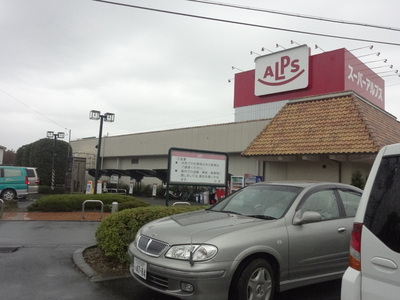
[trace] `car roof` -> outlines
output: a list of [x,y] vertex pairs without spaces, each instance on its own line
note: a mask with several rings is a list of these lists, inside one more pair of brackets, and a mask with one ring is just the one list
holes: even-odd
[[1,165],[0,168],[5,168],[20,169],[21,168],[26,169],[26,167],[20,166],[11,166]]
[[262,182],[254,184],[255,185],[281,185],[298,187],[305,188],[317,186],[324,186],[329,185],[345,187],[350,188],[359,189],[356,187],[348,184],[333,182],[313,181],[306,181],[292,180],[294,181],[288,180],[284,180],[286,181],[270,181]]

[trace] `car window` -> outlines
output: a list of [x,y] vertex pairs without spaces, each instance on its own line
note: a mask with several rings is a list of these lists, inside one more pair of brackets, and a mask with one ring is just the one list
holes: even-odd
[[369,198],[364,221],[365,226],[387,246],[392,250],[400,253],[400,168],[400,156],[394,156],[392,157],[384,157],[378,170]]
[[306,198],[301,209],[303,212],[308,211],[314,211],[320,213],[322,220],[327,220],[332,219],[339,218],[339,210],[335,194],[333,190],[322,190],[313,193]]
[[27,176],[30,177],[36,177],[35,174],[34,170],[32,169],[27,169]]
[[345,211],[347,217],[354,217],[356,214],[361,197],[361,193],[356,192],[351,190],[343,190],[339,189],[338,191],[342,201]]
[[258,215],[268,217],[278,218],[282,217],[301,190],[302,188],[289,186],[271,185],[252,185],[237,192],[231,196],[214,206],[211,210],[223,211],[227,211],[250,216]]
[[6,169],[8,168],[4,169],[4,177],[18,177],[22,176],[22,171],[19,169]]

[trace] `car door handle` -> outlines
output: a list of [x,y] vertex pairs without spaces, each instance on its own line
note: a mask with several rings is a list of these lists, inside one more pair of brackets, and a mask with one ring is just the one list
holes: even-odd
[[347,230],[345,227],[341,227],[340,229],[339,227],[337,231],[340,233],[344,233],[348,231]]

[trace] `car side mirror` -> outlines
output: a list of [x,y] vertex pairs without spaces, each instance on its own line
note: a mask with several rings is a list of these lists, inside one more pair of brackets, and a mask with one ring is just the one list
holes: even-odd
[[297,211],[294,217],[293,224],[296,225],[300,225],[304,224],[320,222],[322,219],[322,217],[320,213],[313,211],[305,211],[303,214],[301,210],[300,210],[298,211]]

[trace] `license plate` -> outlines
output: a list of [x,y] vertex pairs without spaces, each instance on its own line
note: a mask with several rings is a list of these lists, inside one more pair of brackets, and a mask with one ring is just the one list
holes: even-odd
[[144,279],[146,279],[147,273],[147,263],[135,257],[134,258],[134,264],[133,268],[134,273],[143,278]]

